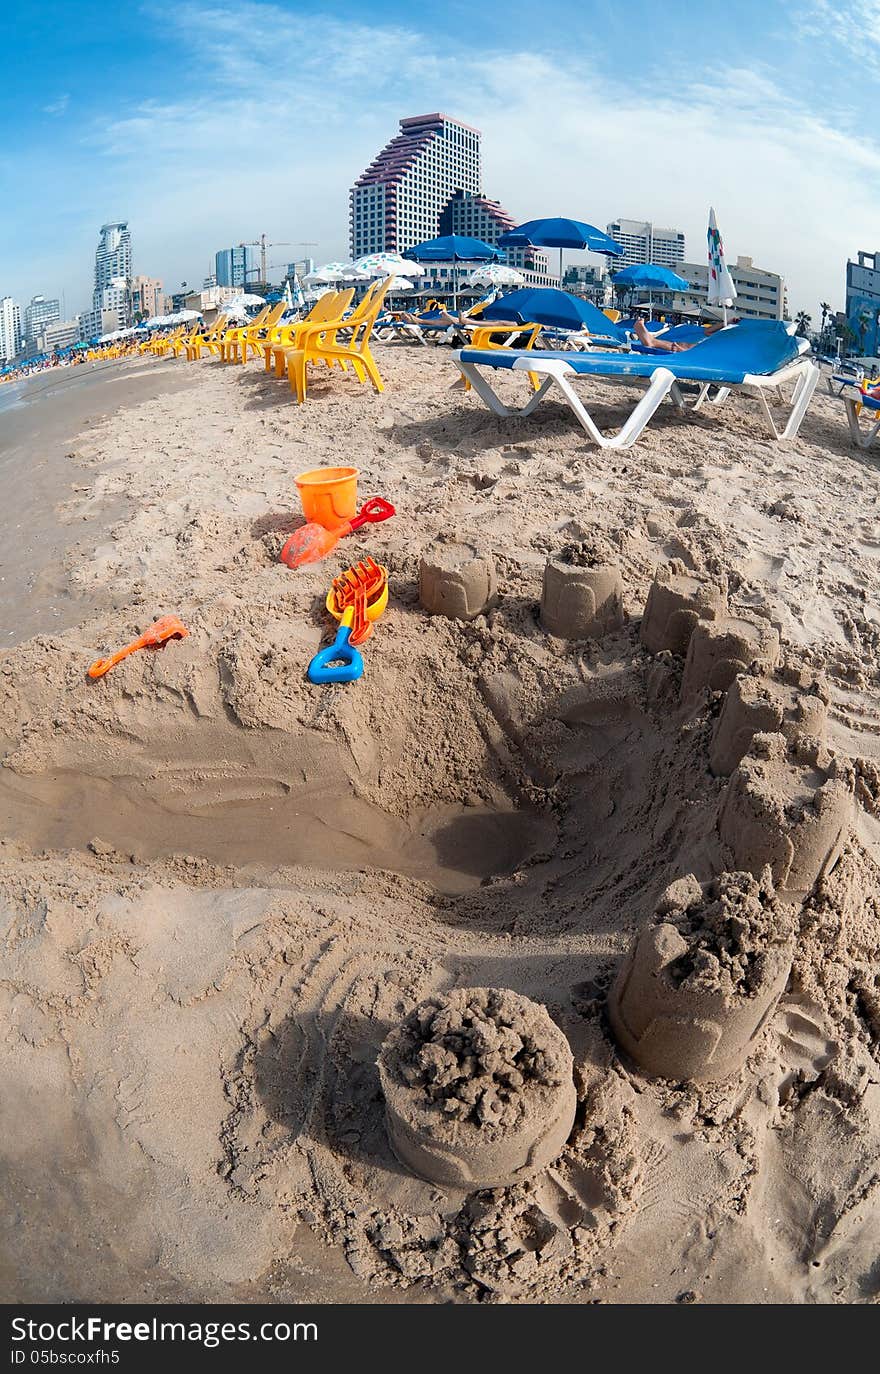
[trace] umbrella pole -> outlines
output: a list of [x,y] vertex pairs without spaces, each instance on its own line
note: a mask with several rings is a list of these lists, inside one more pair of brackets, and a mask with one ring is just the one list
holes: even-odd
[[560,247],[559,268],[559,277],[560,289],[562,289],[563,283],[563,256],[564,250]]

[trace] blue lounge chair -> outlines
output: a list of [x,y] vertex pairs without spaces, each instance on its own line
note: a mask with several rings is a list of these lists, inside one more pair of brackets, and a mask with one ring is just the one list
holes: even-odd
[[[698,410],[714,386],[713,404],[721,403],[733,389],[758,397],[774,439],[795,437],[819,378],[819,369],[801,350],[800,342],[781,321],[751,321],[746,327],[737,324],[712,335],[682,353],[615,353],[594,351],[585,353],[462,349],[452,354],[461,372],[488,407],[499,416],[530,415],[551,389],[556,387],[590,438],[602,448],[627,448],[633,446],[663,400],[668,397],[680,412],[687,408],[679,383],[697,382],[700,389],[691,409]],[[649,386],[616,436],[602,434],[571,384],[573,379],[590,377],[628,381],[647,379]],[[527,404],[517,411],[504,404],[492,388],[482,370],[531,372],[544,379]],[[784,428],[780,432],[770,411],[766,391],[794,382],[791,406]]]

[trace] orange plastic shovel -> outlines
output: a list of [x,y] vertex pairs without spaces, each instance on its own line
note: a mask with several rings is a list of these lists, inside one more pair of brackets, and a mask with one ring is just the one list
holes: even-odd
[[136,651],[149,647],[158,647],[171,638],[186,638],[190,633],[177,616],[169,615],[159,619],[146,630],[135,640],[109,657],[97,660],[88,668],[88,674],[92,679],[101,677],[117,664]]
[[280,560],[292,568],[321,559],[334,549],[340,538],[367,523],[379,522],[389,518],[395,514],[395,507],[382,497],[373,497],[366,502],[358,515],[330,529],[315,522],[309,522],[299,528],[288,538],[280,553]]

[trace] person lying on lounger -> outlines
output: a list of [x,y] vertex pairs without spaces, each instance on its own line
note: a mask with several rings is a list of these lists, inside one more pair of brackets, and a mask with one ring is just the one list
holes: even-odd
[[[648,331],[641,318],[637,318],[633,325],[633,331],[641,344],[655,351],[673,352],[686,351],[702,340],[695,340],[691,342],[684,342],[668,341]],[[706,327],[704,331],[704,337],[724,327],[723,323],[719,322]]]

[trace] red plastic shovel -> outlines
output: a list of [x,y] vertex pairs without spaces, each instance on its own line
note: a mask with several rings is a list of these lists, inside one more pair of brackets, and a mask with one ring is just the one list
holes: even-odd
[[387,519],[395,514],[395,507],[382,497],[373,497],[366,502],[357,516],[331,529],[314,522],[307,523],[295,531],[284,544],[279,559],[292,569],[304,564],[319,560],[331,552],[340,538],[367,523],[376,523]]

